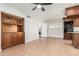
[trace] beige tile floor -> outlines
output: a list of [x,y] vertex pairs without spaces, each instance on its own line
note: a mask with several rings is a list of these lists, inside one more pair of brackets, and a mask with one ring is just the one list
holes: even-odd
[[6,49],[1,52],[0,53],[1,56],[78,56],[79,54],[79,49],[77,49],[72,46],[72,42],[68,40],[66,40],[55,38],[41,38],[41,39],[33,41],[29,43],[25,44],[20,44]]

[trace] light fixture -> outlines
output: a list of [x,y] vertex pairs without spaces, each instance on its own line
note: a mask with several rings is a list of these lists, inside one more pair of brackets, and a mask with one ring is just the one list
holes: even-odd
[[6,21],[10,22],[12,18],[11,16],[7,17],[8,20]]
[[39,4],[38,3],[37,8],[41,8],[42,6]]
[[11,20],[6,20],[9,22]]

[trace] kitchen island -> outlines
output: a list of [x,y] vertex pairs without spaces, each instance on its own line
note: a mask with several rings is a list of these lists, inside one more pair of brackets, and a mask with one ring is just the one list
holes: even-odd
[[72,43],[75,48],[79,48],[79,32],[68,32],[66,33],[72,34]]

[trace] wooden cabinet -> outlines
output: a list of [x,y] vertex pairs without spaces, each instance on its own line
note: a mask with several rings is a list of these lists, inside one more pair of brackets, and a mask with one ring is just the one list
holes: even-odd
[[18,39],[19,39],[18,43],[23,43],[25,41],[23,39],[24,37],[22,32],[18,32]]
[[2,42],[2,48],[6,48],[11,46],[11,35],[10,37],[11,33],[3,33],[3,35],[2,39],[3,37]]
[[72,33],[64,33],[64,39],[67,40],[72,40]]
[[73,24],[74,27],[79,27],[79,17],[78,17],[74,20],[72,21],[74,21]]
[[4,49],[8,47],[9,47],[22,43],[24,43],[24,18],[23,18],[6,13],[2,12],[1,13],[1,34],[2,32],[1,37],[2,35],[1,40],[1,48]]
[[[73,29],[75,27],[79,27],[79,5],[75,6],[69,7],[65,9],[65,17],[62,19],[68,19],[66,20],[72,19],[73,23]],[[79,48],[79,33],[77,28],[77,32],[73,32],[72,35],[72,41],[73,45],[75,48]],[[65,34],[66,37],[65,38],[69,39],[67,34],[66,36]]]
[[23,24],[23,20],[19,19],[17,19],[17,23],[18,25],[22,25]]
[[[16,24],[16,19],[11,15],[10,14],[6,14],[2,13],[2,17],[4,25],[5,24]],[[7,15],[8,15],[8,16],[7,17]]]
[[68,15],[66,16],[71,15],[79,14],[79,5],[77,5],[75,6],[66,8],[65,11],[65,15]]
[[72,42],[74,47],[77,48],[79,48],[79,33],[73,33],[73,38]]
[[[14,45],[18,44],[19,39],[18,38],[18,33],[15,32],[11,34],[11,38],[12,42],[11,40],[12,45]],[[22,37],[22,39],[23,39],[23,38]]]
[[20,43],[24,43],[24,37],[22,32],[16,32],[18,33],[15,32],[11,33],[9,32],[5,32],[7,33],[3,33],[3,36],[2,45],[3,43],[2,48],[6,48],[11,46],[16,45]]

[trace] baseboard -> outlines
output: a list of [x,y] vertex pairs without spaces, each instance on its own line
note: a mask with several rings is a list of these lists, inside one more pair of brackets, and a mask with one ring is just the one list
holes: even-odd
[[31,42],[38,39],[32,39],[34,40],[29,40],[24,42],[27,43]]
[[63,37],[46,37],[49,38],[56,38],[63,39]]
[[63,39],[62,37],[41,37],[41,38],[29,40],[24,42],[27,43],[37,40],[38,40],[42,38],[52,38]]

